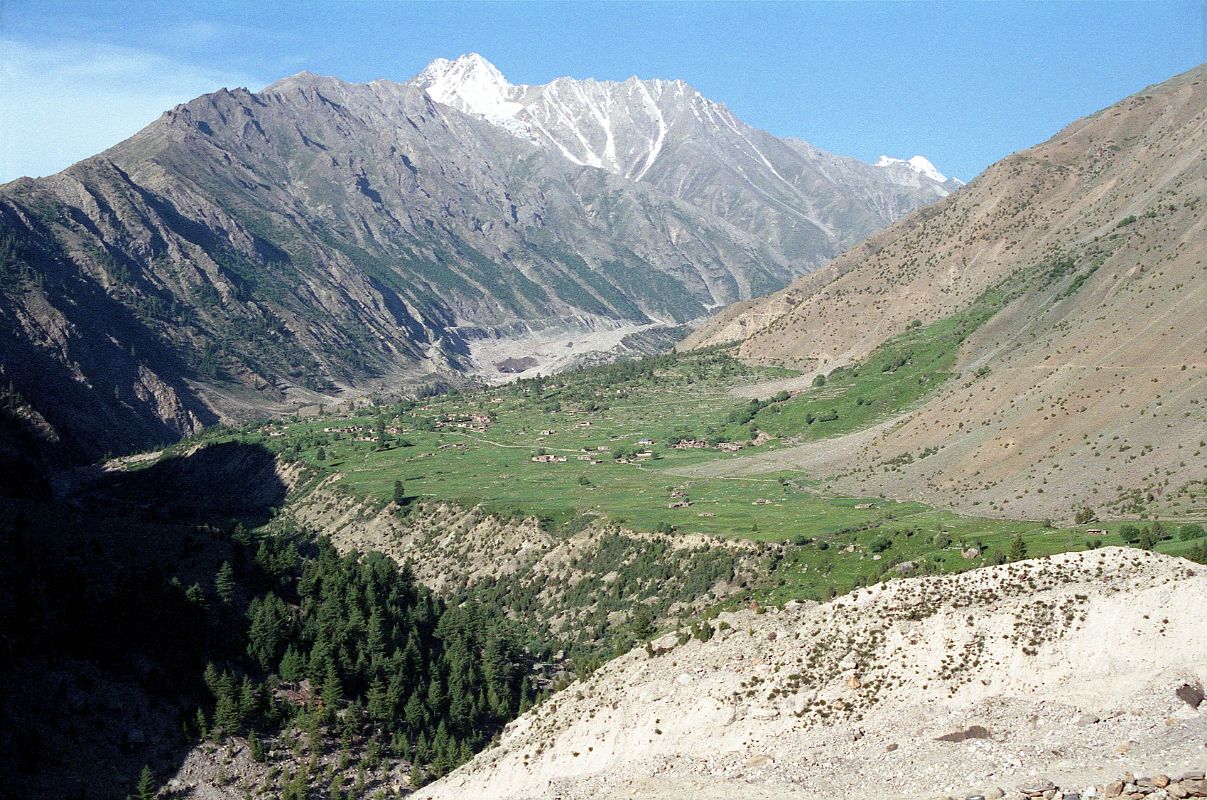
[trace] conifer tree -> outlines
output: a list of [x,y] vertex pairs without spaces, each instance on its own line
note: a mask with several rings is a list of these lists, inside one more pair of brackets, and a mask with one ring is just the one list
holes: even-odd
[[328,720],[332,719],[339,706],[343,694],[343,690],[339,674],[334,661],[328,660],[322,687],[322,699]]
[[149,765],[144,765],[137,784],[135,796],[136,800],[154,800],[156,793],[154,785],[154,778]]
[[260,699],[250,679],[245,675],[239,688],[238,706],[238,710],[241,720],[246,723],[248,720],[252,719],[259,710],[260,704]]
[[215,694],[216,702],[214,714],[214,730],[222,735],[233,735],[239,731],[241,719],[238,692],[233,675],[224,672],[219,679]]
[[285,681],[292,682],[297,682],[302,680],[305,676],[305,666],[303,658],[292,646],[288,647],[283,656],[279,668],[280,678]]
[[215,577],[215,589],[218,596],[221,601],[228,605],[233,602],[235,587],[233,568],[229,561],[224,561],[220,567]]
[[210,732],[209,727],[205,711],[199,707],[196,713],[195,723],[197,728],[198,734],[202,739],[208,739]]

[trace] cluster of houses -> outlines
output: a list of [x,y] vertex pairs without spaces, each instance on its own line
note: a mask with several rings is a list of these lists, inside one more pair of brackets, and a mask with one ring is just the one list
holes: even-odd
[[[697,449],[707,449],[711,446],[706,441],[697,439],[685,439],[670,445],[672,449],[684,450]],[[715,448],[725,452],[739,452],[743,447],[743,445],[733,442],[720,442]]]
[[676,489],[670,493],[670,498],[671,502],[667,505],[669,509],[678,509],[690,507],[691,502],[684,490],[680,489]]
[[[323,433],[347,434],[352,436],[352,441],[359,442],[372,442],[376,441],[375,437],[371,433],[369,428],[365,426],[358,426],[350,425],[348,426],[328,426],[323,429]],[[397,426],[389,426],[384,429],[384,432],[391,435],[398,435],[402,433],[402,429]]]
[[322,428],[324,433],[355,434],[364,432],[368,429],[363,426],[330,426]]
[[482,433],[486,432],[493,421],[489,415],[477,413],[459,414],[449,415],[436,420],[434,424],[434,428],[457,428]]
[[543,455],[532,456],[531,461],[538,463],[564,463],[568,461],[567,456],[559,456],[551,454],[541,454]]

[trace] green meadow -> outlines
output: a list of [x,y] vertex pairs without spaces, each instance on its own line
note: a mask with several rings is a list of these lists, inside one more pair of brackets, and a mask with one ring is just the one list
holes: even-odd
[[[442,499],[508,516],[537,516],[550,531],[592,515],[636,530],[742,538],[777,544],[760,597],[777,601],[841,591],[889,573],[956,571],[1018,555],[1019,538],[1028,557],[1121,542],[1118,523],[1088,525],[1108,531],[1105,535],[1088,535],[1083,528],[1054,528],[1036,521],[967,517],[920,503],[831,495],[821,488],[824,476],[792,470],[753,477],[685,478],[671,473],[675,468],[734,458],[845,432],[907,409],[949,377],[955,347],[980,320],[949,318],[929,327],[915,326],[876,351],[867,361],[797,395],[747,402],[730,392],[736,385],[793,376],[791,371],[744,366],[723,349],[657,356],[465,393],[456,392],[346,414],[273,424],[239,433],[330,474],[350,493],[390,500],[399,488],[405,500]],[[1161,551],[1176,552],[1189,545],[1174,538],[1156,545]],[[678,449],[673,444],[685,440],[703,443],[702,448]],[[776,437],[753,445],[760,431]],[[490,421],[473,430],[473,416]],[[736,454],[721,448],[742,445]]]

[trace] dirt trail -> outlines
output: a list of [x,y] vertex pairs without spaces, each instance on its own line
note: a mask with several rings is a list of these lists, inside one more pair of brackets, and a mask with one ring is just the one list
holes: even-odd
[[712,461],[688,467],[667,470],[668,473],[687,477],[718,478],[754,475],[787,470],[799,470],[822,474],[850,461],[858,452],[874,441],[877,436],[906,421],[911,416],[908,412],[890,418],[877,424],[833,438],[811,442],[773,451],[727,459]]

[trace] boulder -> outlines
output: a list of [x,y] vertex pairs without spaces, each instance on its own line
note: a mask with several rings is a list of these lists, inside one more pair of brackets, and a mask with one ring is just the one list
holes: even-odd
[[1192,708],[1197,710],[1204,700],[1204,692],[1201,686],[1187,683],[1180,686],[1175,692],[1176,696]]
[[[1025,795],[1031,797],[1043,796],[1047,792],[1054,792],[1057,788],[1055,784],[1050,780],[1041,777],[1033,781],[1023,784],[1018,787],[1020,792]],[[953,739],[947,741],[962,741],[962,739]]]
[[1179,785],[1187,791],[1187,796],[1194,797],[1207,797],[1207,781],[1199,780],[1182,780]]
[[965,729],[953,732],[937,737],[935,741],[948,742],[961,742],[970,739],[987,739],[991,737],[990,731],[986,728],[980,725],[972,725]]
[[678,634],[674,633],[669,633],[650,642],[650,648],[654,654],[659,655],[669,652],[675,648],[678,644]]

